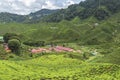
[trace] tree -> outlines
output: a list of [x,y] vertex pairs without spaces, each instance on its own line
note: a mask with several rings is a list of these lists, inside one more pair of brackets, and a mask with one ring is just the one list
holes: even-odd
[[98,20],[103,20],[107,17],[109,17],[109,13],[105,10],[101,8],[102,9],[97,9],[94,15]]
[[21,44],[19,40],[15,39],[12,39],[8,41],[8,44],[9,50],[10,48],[12,52],[18,54],[19,53]]
[[8,42],[12,36],[17,36],[17,34],[13,33],[7,33],[3,35],[4,42],[7,43],[8,43]]
[[21,42],[20,38],[17,36],[12,36],[8,39],[11,40],[12,39],[16,39],[20,41]]

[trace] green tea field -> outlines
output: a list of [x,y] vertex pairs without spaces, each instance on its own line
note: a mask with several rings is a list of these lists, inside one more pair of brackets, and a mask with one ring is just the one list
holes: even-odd
[[58,55],[52,54],[54,55],[45,55],[41,57],[36,58],[31,60],[19,61],[13,61],[1,60],[0,63],[0,80],[119,80],[120,76],[120,67],[119,65],[111,64],[104,64],[92,63],[88,63],[75,59],[70,58],[66,58],[65,55]]

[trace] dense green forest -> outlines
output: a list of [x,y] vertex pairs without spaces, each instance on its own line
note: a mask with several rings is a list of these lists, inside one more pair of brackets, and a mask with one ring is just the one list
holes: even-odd
[[120,11],[120,1],[118,0],[86,0],[84,1],[83,1],[78,4],[70,5],[67,9],[63,9],[51,15],[45,19],[45,21],[52,22],[58,22],[64,19],[67,20],[71,20],[76,17],[79,17],[81,19],[86,19],[92,16],[99,20],[105,20],[107,18]]

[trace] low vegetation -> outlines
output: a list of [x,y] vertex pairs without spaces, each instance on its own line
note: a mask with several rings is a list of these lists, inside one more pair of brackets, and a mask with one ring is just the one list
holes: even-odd
[[[0,71],[2,74],[0,75],[0,79],[3,80],[8,79],[6,80],[12,79],[16,79],[23,80],[21,79],[27,80],[31,79],[40,80],[46,79],[53,80],[69,79],[74,80],[72,79],[91,80],[95,79],[93,80],[103,79],[107,80],[114,79],[119,80],[120,74],[119,76],[120,72],[119,70],[120,68],[118,65],[108,64],[89,64],[76,59],[66,58],[62,55],[44,55],[46,56],[39,57],[31,60],[21,61],[0,61],[1,71]],[[7,74],[8,75],[4,74],[7,70]]]

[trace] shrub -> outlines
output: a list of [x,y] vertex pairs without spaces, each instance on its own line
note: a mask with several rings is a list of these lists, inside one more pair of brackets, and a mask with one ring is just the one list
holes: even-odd
[[23,44],[31,46],[37,46],[35,47],[41,46],[45,46],[45,41],[26,41],[24,42],[23,43]]
[[14,39],[16,39],[20,41],[21,42],[19,37],[17,36],[11,36],[9,39],[9,40]]
[[8,43],[8,42],[12,36],[17,36],[17,34],[13,33],[7,33],[3,35],[4,42],[7,43]]
[[88,52],[84,52],[86,53],[83,53],[83,59],[89,59],[90,56]]
[[19,53],[21,44],[19,40],[15,39],[12,39],[8,41],[8,46],[10,50],[11,48],[11,51],[17,54]]
[[99,42],[97,38],[93,38],[86,41],[87,46],[88,45],[96,45],[100,44],[100,40]]

